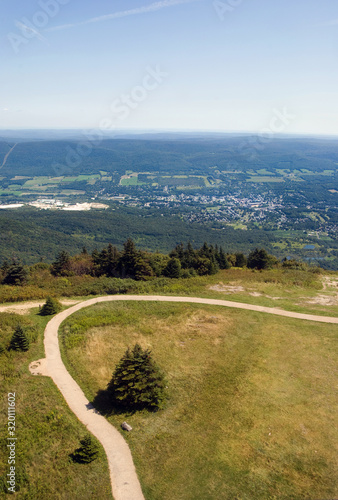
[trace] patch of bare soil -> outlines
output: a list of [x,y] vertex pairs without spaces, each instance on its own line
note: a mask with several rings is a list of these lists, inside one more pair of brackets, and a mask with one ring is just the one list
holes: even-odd
[[[243,286],[239,285],[225,285],[222,283],[218,283],[220,284],[214,285],[209,287],[209,289],[215,291],[222,292],[229,295],[235,293],[240,292],[244,292],[248,291]],[[248,295],[255,297],[259,297],[263,296],[266,298],[274,300],[281,300],[284,298],[282,297],[277,297],[266,295],[262,293],[254,291],[250,292],[248,292]]]
[[338,278],[330,276],[323,276],[322,281],[323,287],[323,291],[328,292],[325,294],[318,294],[314,297],[309,298],[307,297],[302,297],[303,300],[298,304],[302,305],[309,304],[315,305],[328,306],[334,306],[338,305]]
[[338,289],[338,278],[333,277],[329,276],[323,276],[322,282],[323,284],[323,290],[332,289]]
[[230,285],[225,285],[222,283],[218,283],[220,284],[210,286],[209,289],[215,291],[224,292],[225,294],[229,294],[246,291],[244,287],[242,286],[236,285],[238,286]]
[[338,305],[338,294],[334,295],[328,295],[318,294],[317,296],[310,298],[306,298],[306,300],[302,301],[302,304],[310,304],[328,306],[333,306]]
[[47,362],[46,358],[31,362],[29,366],[29,369],[32,375],[36,375],[49,376],[47,369]]
[[[0,312],[5,312],[14,313],[22,315],[28,314],[30,309],[38,307],[43,305],[44,304],[44,300],[40,300],[42,301],[23,302],[14,304],[6,305],[0,305]],[[64,300],[60,301],[62,305],[67,305],[65,306],[77,304],[80,300]]]

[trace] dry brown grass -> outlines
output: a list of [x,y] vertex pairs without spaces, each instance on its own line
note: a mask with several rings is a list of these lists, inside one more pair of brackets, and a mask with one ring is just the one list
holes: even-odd
[[[338,333],[338,327],[264,315],[248,311],[222,310],[214,307],[180,304],[133,303],[104,306],[107,311],[116,310],[111,326],[94,327],[88,330],[85,342],[68,353],[78,379],[92,396],[110,380],[115,365],[127,347],[137,342],[152,349],[154,358],[167,374],[170,399],[165,410],[154,414],[114,415],[109,419],[118,427],[123,419],[127,419],[134,429],[126,437],[131,447],[147,500],[206,500],[238,498],[248,500],[331,499],[338,495],[337,482],[335,478],[338,436],[335,424],[337,371],[335,360],[334,341]],[[81,314],[104,316],[99,308],[95,313],[89,310]]]
[[77,362],[86,368],[87,373],[92,377],[97,389],[106,387],[112,375],[112,370],[126,350],[126,338],[130,346],[139,343],[143,348],[150,348],[160,364],[165,367],[169,365],[171,370],[197,377],[202,365],[196,358],[196,367],[192,366],[195,358],[203,354],[195,351],[208,352],[210,346],[217,347],[230,327],[231,321],[223,315],[207,311],[194,311],[193,314],[187,313],[179,320],[173,317],[170,321],[158,318],[142,318],[134,325],[115,325],[91,328],[87,333],[85,347],[80,347],[72,354],[77,357]]

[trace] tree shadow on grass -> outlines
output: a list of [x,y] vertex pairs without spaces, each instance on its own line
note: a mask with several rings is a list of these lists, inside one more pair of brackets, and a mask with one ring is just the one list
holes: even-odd
[[134,408],[130,408],[124,405],[119,404],[114,398],[113,394],[108,390],[99,390],[96,395],[94,399],[90,404],[91,406],[101,414],[105,416],[125,414],[127,415],[131,415],[135,414],[137,410]]

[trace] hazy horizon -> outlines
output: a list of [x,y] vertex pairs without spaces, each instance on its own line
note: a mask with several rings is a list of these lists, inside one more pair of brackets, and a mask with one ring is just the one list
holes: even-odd
[[4,4],[0,27],[4,43],[0,47],[3,72],[0,105],[0,129],[72,129],[190,131],[220,133],[256,133],[313,136],[338,136],[338,91],[337,42],[338,6],[327,0],[300,0],[296,3],[289,0],[279,4],[261,0],[250,2],[243,0],[136,0],[95,3],[85,0],[81,4],[67,0],[6,0]]
[[[97,132],[104,136],[107,138],[114,138],[115,135],[168,135],[172,134],[181,135],[207,135],[241,136],[259,136],[259,131],[231,131],[213,130],[191,129],[117,129],[113,131],[96,129],[93,128],[89,131],[93,133]],[[90,130],[89,129],[73,128],[24,128],[2,129],[0,126],[0,140],[2,135],[9,138],[21,133],[35,135],[40,134],[48,134],[52,136],[54,132],[56,135],[69,134],[75,134],[80,137]],[[294,138],[313,139],[330,139],[335,140],[338,136],[334,134],[320,134],[284,133],[275,133],[271,139],[290,139]]]

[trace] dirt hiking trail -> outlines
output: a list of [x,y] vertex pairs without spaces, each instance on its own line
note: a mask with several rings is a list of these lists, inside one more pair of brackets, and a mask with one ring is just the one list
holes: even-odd
[[105,450],[108,461],[113,495],[115,500],[144,500],[140,484],[136,472],[129,447],[121,435],[108,421],[93,408],[76,382],[70,375],[62,362],[58,338],[58,330],[62,322],[69,316],[83,308],[99,303],[114,301],[146,301],[192,303],[207,305],[214,305],[254,311],[304,320],[338,324],[338,317],[327,317],[286,311],[279,309],[215,299],[198,298],[194,297],[119,295],[114,295],[94,298],[78,303],[54,316],[46,326],[44,341],[46,358],[32,363],[30,367],[32,374],[50,376],[64,397],[70,408],[78,418],[101,443]]

